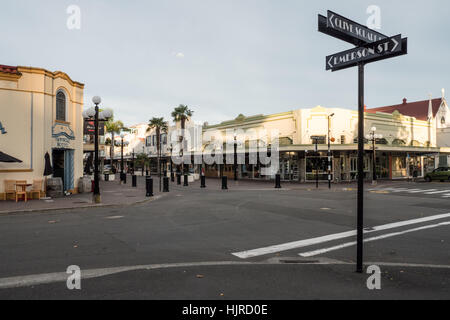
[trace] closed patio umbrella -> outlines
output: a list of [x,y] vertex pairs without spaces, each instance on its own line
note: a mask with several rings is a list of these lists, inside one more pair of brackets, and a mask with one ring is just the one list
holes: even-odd
[[50,157],[48,151],[45,155],[45,163],[44,176],[48,176],[52,174],[53,174],[53,169],[51,165]]
[[0,151],[0,162],[9,163],[22,163],[22,161],[11,156]]

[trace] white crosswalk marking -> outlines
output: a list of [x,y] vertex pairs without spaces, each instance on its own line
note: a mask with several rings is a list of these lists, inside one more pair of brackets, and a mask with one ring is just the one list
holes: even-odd
[[416,194],[433,195],[437,195],[442,197],[443,198],[450,198],[450,190],[429,189],[403,188],[395,188],[389,187],[391,188],[378,188],[368,189],[369,191],[376,192],[381,192],[385,191],[393,193],[403,193]]
[[425,190],[421,189],[417,189],[414,191],[408,191],[408,193],[424,193],[429,192],[436,191],[436,189],[431,189]]
[[431,192],[427,192],[424,194],[430,195],[435,194],[450,193],[450,190],[443,190],[439,191]]

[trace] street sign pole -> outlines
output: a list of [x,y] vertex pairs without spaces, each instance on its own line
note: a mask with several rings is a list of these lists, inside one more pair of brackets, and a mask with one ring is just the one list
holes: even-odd
[[407,54],[407,38],[403,38],[399,35],[389,37],[368,28],[347,18],[339,15],[329,10],[327,17],[320,15],[318,17],[318,31],[333,37],[350,43],[356,46],[355,48],[334,54],[326,57],[326,70],[337,71],[358,66],[358,113],[359,117],[358,124],[358,182],[357,205],[357,272],[363,273],[363,237],[364,225],[363,221],[364,189],[364,120],[365,113],[364,106],[364,70],[366,64],[391,58]]
[[358,64],[358,110],[359,114],[358,127],[358,182],[357,205],[357,272],[362,274],[363,270],[363,221],[364,179],[364,63],[362,62]]

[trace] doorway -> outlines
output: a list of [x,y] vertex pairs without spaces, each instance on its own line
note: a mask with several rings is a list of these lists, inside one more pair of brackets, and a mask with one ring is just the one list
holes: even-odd
[[74,190],[74,150],[60,149],[52,149],[53,168],[54,170],[53,177],[62,178],[64,191]]

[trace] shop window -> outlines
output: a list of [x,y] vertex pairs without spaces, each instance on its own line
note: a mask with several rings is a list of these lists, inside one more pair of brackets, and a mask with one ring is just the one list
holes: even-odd
[[[317,136],[318,140],[317,138],[317,144],[326,144],[326,136]],[[315,144],[316,143],[316,139],[312,139],[311,137],[312,144]]]
[[403,140],[399,139],[395,139],[394,141],[393,139],[392,145],[397,146],[405,146],[406,144],[407,143]]
[[61,121],[66,121],[66,98],[65,94],[61,91],[59,91],[56,96],[56,120]]

